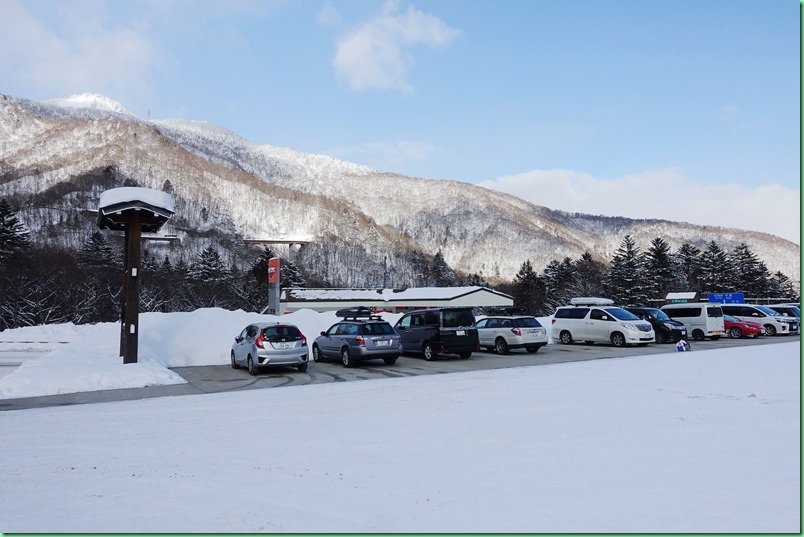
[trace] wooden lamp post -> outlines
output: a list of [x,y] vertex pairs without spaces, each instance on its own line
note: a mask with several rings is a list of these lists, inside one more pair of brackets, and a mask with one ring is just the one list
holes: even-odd
[[138,347],[139,323],[140,258],[142,233],[156,233],[174,213],[173,197],[168,193],[152,189],[136,187],[124,187],[104,191],[100,197],[98,215],[98,226],[102,229],[125,232],[124,261],[125,269],[122,305],[121,343],[120,352],[124,363],[137,363]]

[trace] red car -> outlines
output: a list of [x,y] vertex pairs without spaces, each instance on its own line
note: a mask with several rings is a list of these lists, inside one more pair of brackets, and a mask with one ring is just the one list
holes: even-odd
[[733,316],[724,314],[723,316],[726,334],[731,338],[751,337],[755,338],[760,335],[764,335],[764,327],[757,323],[747,321],[743,321]]

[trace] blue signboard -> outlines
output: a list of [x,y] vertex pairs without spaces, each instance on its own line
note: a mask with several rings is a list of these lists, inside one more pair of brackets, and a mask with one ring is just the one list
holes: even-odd
[[743,293],[736,292],[734,293],[708,293],[708,302],[714,302],[726,304],[740,304],[745,303],[744,297]]

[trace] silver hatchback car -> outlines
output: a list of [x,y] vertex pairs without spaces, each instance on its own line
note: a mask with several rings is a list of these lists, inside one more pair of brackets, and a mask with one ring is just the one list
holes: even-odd
[[546,330],[533,316],[495,316],[485,318],[477,322],[477,327],[480,346],[489,349],[494,349],[499,354],[506,354],[512,349],[524,348],[530,353],[535,353],[548,343]]
[[277,365],[294,366],[301,372],[306,372],[308,364],[308,350],[307,339],[295,325],[278,322],[267,322],[249,325],[237,336],[231,350],[231,367],[237,369],[242,366],[247,367],[250,375],[257,375],[261,367]]

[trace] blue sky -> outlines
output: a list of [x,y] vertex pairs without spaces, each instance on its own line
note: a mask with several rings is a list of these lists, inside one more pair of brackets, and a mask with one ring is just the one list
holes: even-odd
[[[685,1],[527,0],[347,1],[325,0],[280,1],[6,1],[0,25],[0,92],[39,100],[90,91],[107,95],[141,117],[182,117],[220,124],[251,140],[333,156],[408,175],[463,180],[506,191],[551,208],[611,215],[667,218],[769,231],[798,242],[800,203],[800,93],[799,4],[796,0],[742,1]],[[758,209],[777,215],[777,222],[762,228],[710,213],[713,206],[725,206],[728,212]]]

